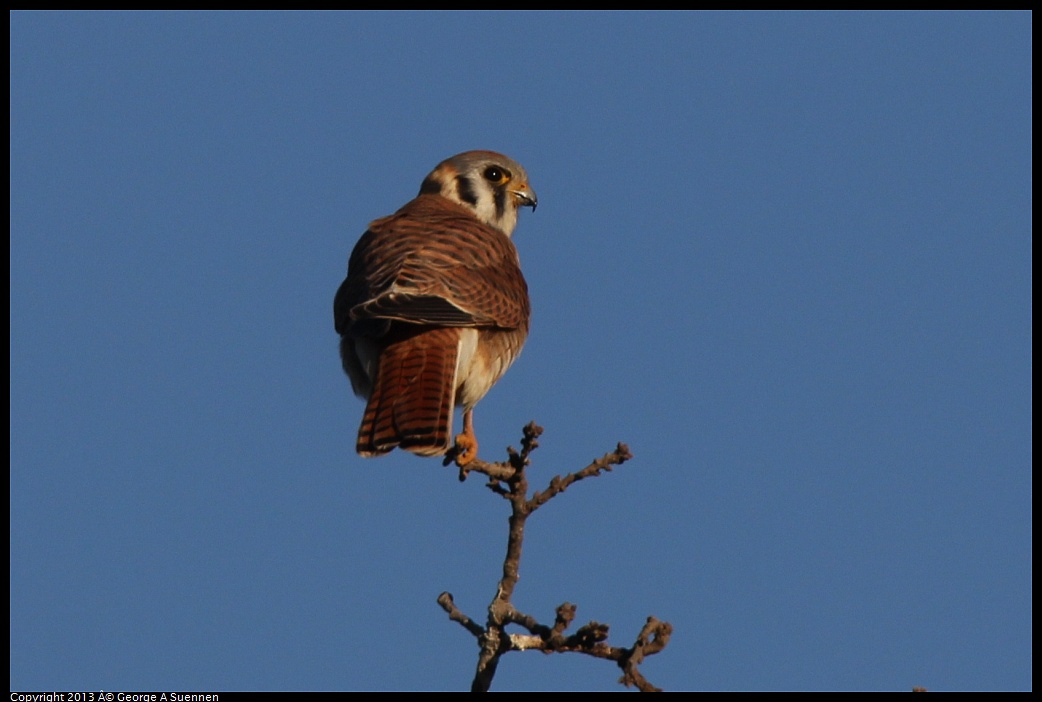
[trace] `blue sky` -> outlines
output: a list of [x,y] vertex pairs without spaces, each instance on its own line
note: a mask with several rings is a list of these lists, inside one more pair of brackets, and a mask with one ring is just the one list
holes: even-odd
[[[546,623],[562,601],[578,603],[577,622],[610,622],[612,644],[629,645],[649,614],[674,624],[671,645],[642,668],[651,681],[668,689],[1031,690],[1032,15],[1023,13],[779,14],[581,13],[15,13],[10,15],[11,335],[11,689],[257,690],[466,689],[478,649],[434,602],[447,589],[470,616],[483,618],[502,563],[508,506],[475,479],[462,484],[439,461],[400,454],[364,461],[352,451],[362,409],[340,368],[331,306],[351,249],[368,222],[406,203],[435,163],[464,149],[498,149],[525,165],[541,206],[523,214],[515,236],[535,311],[526,350],[475,413],[483,458],[498,459],[532,418],[547,428],[530,472],[537,486],[627,441],[636,458],[610,475],[575,486],[530,519],[515,604]],[[617,669],[601,660],[525,653],[505,657],[494,690],[619,690]]]

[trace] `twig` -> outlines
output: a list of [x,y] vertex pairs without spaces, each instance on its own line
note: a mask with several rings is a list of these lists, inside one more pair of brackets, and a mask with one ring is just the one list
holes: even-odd
[[[459,623],[477,638],[481,649],[471,691],[488,691],[502,655],[508,652],[534,649],[549,653],[576,652],[615,661],[623,671],[620,683],[646,691],[660,690],[644,678],[638,667],[648,656],[659,652],[667,646],[672,630],[671,625],[650,616],[631,648],[607,646],[609,625],[591,621],[567,637],[564,633],[575,619],[576,606],[566,602],[557,608],[553,628],[540,624],[535,617],[519,612],[510,601],[518,581],[525,522],[530,514],[579,480],[597,476],[632,458],[627,445],[619,443],[615,449],[578,471],[553,478],[548,488],[528,498],[528,481],[525,471],[543,429],[531,421],[524,429],[520,452],[508,447],[508,460],[501,463],[490,463],[477,459],[460,469],[459,479],[464,481],[470,472],[479,472],[489,477],[488,488],[511,503],[507,550],[496,594],[489,606],[486,627],[482,627],[458,609],[449,593],[441,593],[437,602],[449,615],[450,619]],[[504,628],[509,624],[521,625],[529,634],[509,634]],[[455,458],[450,455],[446,460],[446,465]]]

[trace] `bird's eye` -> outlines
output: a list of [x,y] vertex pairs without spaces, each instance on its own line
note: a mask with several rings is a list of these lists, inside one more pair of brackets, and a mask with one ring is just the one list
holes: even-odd
[[498,184],[503,182],[509,178],[505,173],[504,170],[496,166],[490,166],[485,169],[483,176],[490,182]]

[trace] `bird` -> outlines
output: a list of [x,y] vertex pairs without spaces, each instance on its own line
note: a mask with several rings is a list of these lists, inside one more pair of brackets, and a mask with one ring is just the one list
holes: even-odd
[[[367,401],[357,436],[356,452],[363,457],[379,456],[400,448],[422,457],[450,454],[461,468],[476,459],[478,447],[473,421],[474,408],[517,358],[528,335],[531,314],[528,290],[512,235],[522,206],[536,210],[537,198],[524,168],[511,158],[490,150],[465,151],[442,161],[422,180],[418,195],[393,214],[371,222],[350,255],[346,277],[334,297],[334,324],[340,339],[340,358],[355,394]],[[463,409],[463,432],[452,439],[454,408]]]

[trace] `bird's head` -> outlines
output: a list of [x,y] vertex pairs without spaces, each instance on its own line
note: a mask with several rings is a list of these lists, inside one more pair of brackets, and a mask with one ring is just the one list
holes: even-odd
[[478,219],[510,236],[516,227],[519,208],[527,206],[535,210],[537,203],[536,195],[529,185],[527,175],[523,167],[512,159],[496,152],[479,150],[465,152],[444,160],[426,177],[421,186],[420,194],[437,194],[471,210]]

